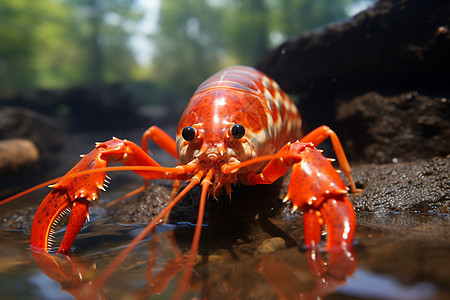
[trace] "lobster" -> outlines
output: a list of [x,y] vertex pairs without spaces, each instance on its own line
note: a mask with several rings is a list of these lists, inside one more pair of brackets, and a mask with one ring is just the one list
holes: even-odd
[[[201,192],[197,223],[185,272],[174,298],[180,298],[188,284],[199,242],[207,194],[215,196],[224,191],[229,195],[235,184],[249,185],[270,184],[291,171],[289,187],[284,201],[291,200],[293,211],[299,209],[303,212],[304,228],[304,244],[307,249],[316,249],[322,246],[322,230],[325,226],[328,233],[325,250],[342,249],[347,250],[352,248],[355,229],[355,213],[351,203],[347,197],[348,189],[331,163],[316,147],[330,137],[340,167],[349,180],[351,192],[356,191],[347,159],[337,135],[328,126],[321,126],[303,137],[302,130],[302,120],[295,104],[281,89],[276,82],[261,72],[251,67],[233,66],[216,73],[200,85],[189,102],[179,122],[176,133],[176,141],[158,127],[153,126],[146,130],[142,138],[142,147],[130,141],[116,138],[96,144],[96,148],[86,155],[64,176],[52,186],[53,190],[45,197],[38,209],[34,218],[31,231],[31,248],[34,253],[48,253],[56,225],[62,216],[70,212],[70,216],[66,231],[57,253],[68,254],[75,239],[89,215],[89,207],[98,197],[99,191],[105,190],[106,171],[119,170],[132,170],[146,180],[159,179],[174,180],[172,199],[168,205],[103,272],[94,282],[97,289],[102,285],[139,241],[149,233],[194,186],[201,185]],[[162,167],[149,155],[148,146],[149,139],[180,161],[176,167]],[[187,185],[178,192],[181,180],[187,180]],[[107,167],[111,163],[121,163],[125,167]]]

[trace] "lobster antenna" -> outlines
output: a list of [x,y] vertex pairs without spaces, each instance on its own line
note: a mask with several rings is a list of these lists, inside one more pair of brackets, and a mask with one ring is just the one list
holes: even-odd
[[0,206],[15,199],[35,191],[41,188],[48,186],[57,182],[64,177],[67,179],[77,177],[83,175],[96,173],[100,172],[115,171],[154,171],[164,173],[168,172],[173,174],[173,171],[180,171],[175,167],[169,167],[147,166],[114,166],[108,167],[103,168],[93,169],[76,172],[52,179],[45,182],[37,185],[19,193],[0,201]]
[[45,187],[58,181],[62,178],[62,176],[57,178],[52,179],[40,184],[25,190],[19,193],[9,197],[5,199],[0,201],[0,205],[2,205],[15,199],[32,192],[41,188]]
[[172,299],[181,299],[185,292],[190,281],[194,264],[198,249],[201,233],[204,215],[206,199],[208,190],[210,185],[212,184],[211,181],[213,175],[213,171],[211,168],[201,183],[202,189],[198,213],[196,226],[191,246],[191,251],[189,255],[188,260],[186,264],[186,268],[181,279],[177,289]]

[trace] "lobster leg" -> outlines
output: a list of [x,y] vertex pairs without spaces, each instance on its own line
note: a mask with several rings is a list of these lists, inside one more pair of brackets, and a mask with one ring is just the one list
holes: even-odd
[[[175,140],[172,138],[165,132],[157,126],[152,126],[146,130],[142,137],[141,147],[146,154],[151,154],[148,148],[148,138],[155,142],[158,146],[174,157],[178,160],[177,148]],[[112,206],[141,192],[145,190],[149,185],[149,180],[144,178],[144,183],[143,185],[116,199],[110,202],[105,206],[109,207]],[[175,199],[174,198],[179,189],[180,184],[180,180],[175,180],[173,186],[173,191],[171,195],[171,199]]]
[[172,156],[178,160],[178,152],[175,140],[171,137],[165,132],[157,126],[152,126],[144,132],[142,139],[142,149],[148,154],[148,139],[152,140],[160,147],[167,152]]
[[[104,189],[105,171],[94,171],[106,167],[113,162],[120,162],[127,166],[147,166],[134,171],[146,179],[169,178],[185,178],[187,173],[193,170],[187,166],[180,166],[176,168],[163,168],[138,146],[130,141],[115,138],[103,143],[98,143],[95,149],[83,157],[80,162],[76,165],[59,181],[50,187],[55,189],[43,200],[34,218],[31,233],[31,245],[34,250],[47,252],[52,240],[52,233],[56,224],[64,213],[72,211],[66,233],[58,252],[63,253],[68,251],[85,221],[88,216],[88,208],[94,200],[98,198],[99,191]],[[93,172],[85,174],[87,170],[94,170]]]
[[[150,139],[154,142],[161,148],[171,155],[173,157],[179,161],[178,152],[177,146],[175,140],[164,131],[156,126],[152,126],[144,132],[142,139],[142,149],[147,153],[149,153],[148,146],[148,139]],[[181,180],[174,180],[172,187],[172,191],[170,199],[173,200],[179,190],[181,184]],[[148,185],[148,180],[144,179],[144,186],[147,187]]]
[[335,151],[338,162],[342,170],[349,180],[350,182],[350,186],[351,192],[357,192],[357,190],[351,175],[351,169],[340,141],[336,133],[327,126],[325,125],[319,127],[312,131],[299,141],[305,143],[312,142],[316,146],[318,145],[328,138],[330,138],[333,148]]

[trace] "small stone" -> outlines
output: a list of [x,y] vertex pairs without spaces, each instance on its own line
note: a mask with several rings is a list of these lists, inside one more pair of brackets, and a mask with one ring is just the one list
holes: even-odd
[[284,240],[282,238],[278,237],[274,237],[266,240],[256,249],[255,253],[256,255],[261,254],[265,254],[272,253],[278,250],[281,250],[286,249],[286,245]]

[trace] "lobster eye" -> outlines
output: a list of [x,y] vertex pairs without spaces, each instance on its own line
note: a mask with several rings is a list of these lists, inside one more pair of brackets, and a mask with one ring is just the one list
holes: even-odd
[[194,127],[188,126],[182,130],[182,137],[187,141],[191,141],[195,138],[196,134],[196,129]]
[[245,133],[245,129],[243,125],[239,124],[236,124],[231,127],[231,133],[235,139],[239,139],[243,137]]

